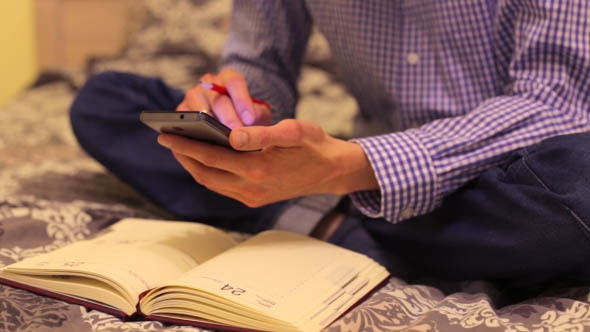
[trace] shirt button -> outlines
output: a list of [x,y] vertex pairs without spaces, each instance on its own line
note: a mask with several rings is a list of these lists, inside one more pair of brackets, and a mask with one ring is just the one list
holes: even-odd
[[401,216],[403,219],[407,219],[412,217],[414,213],[414,210],[411,208],[407,208],[402,211]]
[[419,54],[412,52],[407,54],[407,58],[406,59],[409,64],[413,65],[418,64],[420,59]]

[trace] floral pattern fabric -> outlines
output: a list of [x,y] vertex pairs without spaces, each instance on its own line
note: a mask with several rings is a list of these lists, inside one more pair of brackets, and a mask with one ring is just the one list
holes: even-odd
[[[560,292],[561,299],[551,294],[496,310],[485,294],[469,294],[459,293],[447,295],[434,288],[420,285],[409,285],[393,277],[385,285],[356,307],[327,328],[325,332],[364,331],[501,331],[509,332],[535,331],[590,331],[590,288],[574,288]],[[149,213],[136,209],[84,201],[60,202],[37,199],[31,196],[0,198],[0,267],[42,253],[51,251],[73,242],[86,238],[124,217],[150,217]],[[0,284],[0,331],[35,331],[50,330],[73,331],[205,331],[196,327],[164,325],[158,322],[144,321],[127,322],[113,316]]]
[[[143,0],[142,28],[119,58],[96,59],[88,64],[86,71],[65,71],[45,77],[43,81],[0,109],[0,251],[0,267],[89,237],[120,219],[127,217],[168,218],[172,217],[106,171],[79,148],[69,126],[68,109],[76,90],[89,75],[105,70],[121,70],[162,77],[170,84],[187,89],[204,73],[214,70],[228,20],[232,0]],[[497,309],[486,294],[444,293],[438,289],[421,285],[411,285],[393,277],[388,283],[326,329],[327,332],[432,331],[502,331],[509,332],[590,331],[590,288],[553,289],[533,299]],[[148,321],[125,321],[107,314],[0,284],[0,331],[36,332],[51,331],[82,332],[96,331],[123,332],[156,331],[206,331],[195,327],[166,325]],[[299,117],[319,123],[331,134],[341,136],[349,135],[357,105],[337,80],[338,74],[329,59],[329,50],[321,36],[316,33],[311,40],[299,87],[301,94]],[[322,109],[322,112],[306,113],[311,109]],[[190,22],[188,27],[178,22]]]

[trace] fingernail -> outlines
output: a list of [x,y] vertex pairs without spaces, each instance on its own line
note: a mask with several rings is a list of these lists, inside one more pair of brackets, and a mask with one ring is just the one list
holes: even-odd
[[233,138],[234,146],[237,148],[243,147],[247,145],[248,143],[248,135],[245,131],[239,130],[241,131],[237,131],[232,134]]
[[170,148],[171,144],[169,137],[167,136],[160,135],[157,140],[159,144],[167,148]]
[[255,120],[253,112],[249,110],[242,112],[242,119],[243,123],[249,125],[253,124]]

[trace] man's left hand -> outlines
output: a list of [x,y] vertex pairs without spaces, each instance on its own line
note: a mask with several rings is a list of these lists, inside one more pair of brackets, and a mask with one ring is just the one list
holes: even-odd
[[250,207],[257,207],[279,201],[305,195],[325,193],[346,194],[354,191],[378,189],[378,184],[370,164],[362,148],[358,144],[337,139],[328,135],[318,126],[312,123],[298,120],[284,120],[273,126],[255,126],[235,128],[230,135],[230,143],[236,151],[170,134],[163,134],[158,137],[158,142],[172,150],[176,159],[192,176],[196,181],[209,189],[240,201]]

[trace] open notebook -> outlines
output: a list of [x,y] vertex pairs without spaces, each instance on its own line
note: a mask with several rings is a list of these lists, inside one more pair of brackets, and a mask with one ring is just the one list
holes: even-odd
[[228,330],[295,331],[318,331],[327,326],[387,278],[389,274],[385,269],[366,256],[309,237],[282,231],[269,231],[261,233],[239,244],[222,231],[210,226],[196,223],[137,219],[123,219],[91,239],[77,242],[49,253],[32,257],[0,269],[0,282],[124,317],[142,316],[148,319]]

